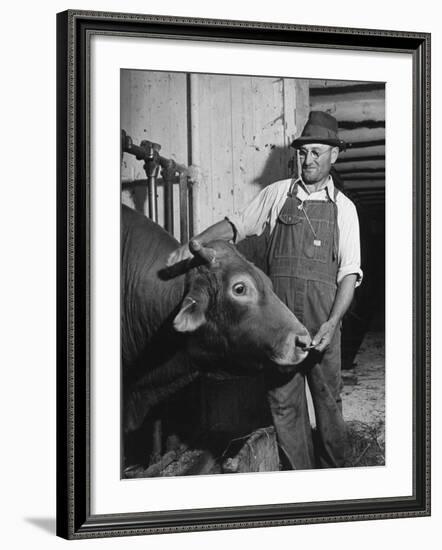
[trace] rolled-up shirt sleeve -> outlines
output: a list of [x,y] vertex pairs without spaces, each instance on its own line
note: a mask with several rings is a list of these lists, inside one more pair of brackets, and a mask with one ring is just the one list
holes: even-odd
[[275,201],[275,187],[271,185],[265,188],[243,209],[237,214],[232,214],[226,217],[235,227],[237,232],[236,243],[249,236],[256,235],[258,236],[262,234],[269,219],[271,210]]
[[357,211],[355,206],[348,198],[343,205],[338,205],[339,248],[339,266],[337,276],[337,281],[338,285],[342,281],[344,277],[350,274],[357,274],[356,287],[362,283],[363,274],[361,267],[360,236],[359,223]]

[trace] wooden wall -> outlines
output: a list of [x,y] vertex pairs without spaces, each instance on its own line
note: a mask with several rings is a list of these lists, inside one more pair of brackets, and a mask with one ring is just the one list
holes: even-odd
[[[195,207],[194,231],[198,232],[228,214],[240,211],[265,185],[289,176],[289,160],[293,153],[288,146],[304,125],[308,114],[308,81],[281,78],[215,75],[189,75],[178,73],[124,70],[121,74],[121,125],[137,144],[145,139],[162,144],[161,154],[183,164],[193,166]],[[124,154],[122,166],[122,180],[124,184],[123,201],[146,213],[147,209],[142,162]],[[141,185],[127,185],[135,181]],[[161,187],[158,196],[161,205]],[[160,207],[160,224],[163,217]]]
[[289,176],[288,165],[291,153],[288,147],[300,124],[304,123],[308,107],[304,105],[302,117],[300,102],[301,90],[307,91],[307,82],[299,83],[292,79],[205,75],[200,75],[197,80],[199,103],[198,107],[199,129],[199,150],[200,177],[197,183],[199,196],[196,223],[198,231],[223,217],[230,212],[239,212],[265,185]]
[[[174,159],[178,163],[187,165],[188,155],[186,106],[187,99],[186,84],[186,75],[182,73],[171,73],[135,70],[122,70],[120,84],[121,126],[132,138],[134,143],[138,144],[143,140],[148,140],[161,144],[161,154],[166,157]],[[143,162],[139,161],[132,155],[124,154],[122,159],[121,176],[123,186],[122,201],[147,215],[148,207],[145,182],[146,176],[143,166]],[[159,223],[162,224],[164,219],[162,186],[158,185]],[[178,212],[176,210],[174,226],[179,228]],[[174,204],[178,204],[178,189],[175,189],[176,199]]]

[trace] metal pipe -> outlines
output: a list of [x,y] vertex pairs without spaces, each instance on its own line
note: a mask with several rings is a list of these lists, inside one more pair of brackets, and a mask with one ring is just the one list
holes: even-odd
[[189,84],[190,106],[190,119],[189,123],[191,131],[190,149],[190,163],[192,167],[192,183],[191,202],[189,212],[189,217],[192,221],[192,225],[190,228],[190,234],[193,235],[201,231],[201,218],[199,210],[200,206],[199,193],[199,189],[201,181],[200,162],[200,132],[199,109],[199,74],[191,74]]
[[157,197],[156,179],[158,171],[158,165],[156,161],[155,155],[153,146],[150,146],[148,155],[144,166],[148,182],[149,211],[149,216],[151,220],[157,222],[158,218]]
[[189,204],[188,209],[188,225],[189,239],[191,239],[194,235],[195,234],[194,229],[195,224],[194,215],[194,199],[193,188],[192,184],[191,184],[188,179],[188,200]]
[[162,168],[162,174],[164,186],[164,217],[166,230],[172,234],[174,233],[174,208],[173,185],[176,171],[176,164],[172,159],[168,159],[167,163]]
[[189,239],[188,212],[188,185],[187,174],[180,174],[179,178],[180,198],[180,239],[182,244],[186,243]]
[[[150,148],[153,147],[156,160],[163,168],[167,166],[171,159],[168,159],[160,155],[161,145],[145,140],[143,140],[139,146],[134,144],[133,143],[131,136],[127,135],[123,129],[122,132],[122,152],[134,155],[137,159],[146,161],[148,157]],[[177,173],[185,172],[189,169],[184,165],[182,165],[173,161],[175,164]]]

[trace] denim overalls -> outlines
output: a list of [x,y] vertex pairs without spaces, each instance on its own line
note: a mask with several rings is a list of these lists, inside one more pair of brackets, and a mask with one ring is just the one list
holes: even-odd
[[[276,293],[306,327],[313,338],[323,322],[327,321],[333,305],[337,288],[338,252],[338,234],[336,197],[339,192],[335,189],[335,202],[329,199],[324,201],[314,200],[303,202],[297,198],[298,183],[293,181],[271,236],[268,249],[269,274]],[[346,434],[340,397],[341,383],[340,327],[339,326],[328,349],[323,354],[311,350],[305,361],[298,366],[294,374],[271,373],[268,380],[268,397],[279,444],[294,469],[305,469],[343,466]],[[314,405],[318,438],[314,450],[305,390],[305,377],[308,382]]]

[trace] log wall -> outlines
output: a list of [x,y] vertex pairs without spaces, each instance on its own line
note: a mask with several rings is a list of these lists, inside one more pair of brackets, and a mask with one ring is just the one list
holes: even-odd
[[310,109],[320,110],[330,113],[338,120],[340,131],[340,136],[352,146],[345,151],[341,153],[336,164],[336,168],[344,183],[345,188],[359,205],[366,207],[383,209],[385,198],[385,171],[386,167],[385,152],[385,87],[383,83],[373,83],[315,80],[310,82]]

